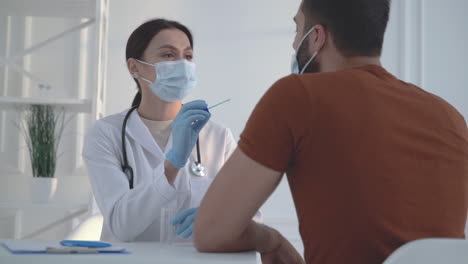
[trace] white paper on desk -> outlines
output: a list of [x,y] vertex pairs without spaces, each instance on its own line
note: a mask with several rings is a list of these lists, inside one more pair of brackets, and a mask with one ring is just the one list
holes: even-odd
[[[39,253],[46,252],[48,248],[68,248],[65,246],[63,246],[59,243],[46,242],[34,241],[29,241],[13,240],[9,241],[3,242],[3,244],[7,249],[13,253]],[[124,252],[126,248],[120,247],[109,247],[105,248],[98,248],[98,252],[103,253],[115,253]]]

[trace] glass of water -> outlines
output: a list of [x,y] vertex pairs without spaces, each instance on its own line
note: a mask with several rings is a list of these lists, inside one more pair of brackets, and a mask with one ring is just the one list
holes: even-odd
[[172,225],[172,222],[177,213],[177,210],[173,208],[169,208],[165,207],[161,209],[160,234],[160,242],[163,244],[172,244],[175,242],[176,238],[176,226]]

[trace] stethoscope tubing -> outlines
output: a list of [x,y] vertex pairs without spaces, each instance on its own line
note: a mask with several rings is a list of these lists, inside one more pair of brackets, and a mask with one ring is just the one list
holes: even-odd
[[[129,165],[128,160],[125,141],[126,128],[128,120],[132,112],[138,108],[138,106],[133,106],[127,113],[123,121],[122,130],[121,132],[122,146],[123,161],[122,168],[123,171],[127,176],[129,180],[129,185],[130,189],[133,189],[134,177],[133,168]],[[199,138],[197,138],[196,146],[197,154],[197,160],[195,164],[196,165],[201,165],[202,169],[204,167],[201,160],[201,155]],[[198,173],[192,170],[191,171],[198,176],[202,176],[202,173]]]

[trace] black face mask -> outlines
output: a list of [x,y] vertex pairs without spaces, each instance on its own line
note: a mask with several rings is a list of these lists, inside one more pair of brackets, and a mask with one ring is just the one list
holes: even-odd
[[314,61],[315,58],[318,52],[311,55],[308,51],[309,43],[309,35],[315,30],[315,25],[305,34],[299,43],[297,52],[293,58],[292,67],[292,73],[298,74],[305,73],[315,73],[320,71],[320,67],[319,63]]
[[320,72],[320,67],[319,63],[315,60],[315,56],[309,63],[305,69],[304,68],[305,66],[308,62],[313,56],[313,54],[310,54],[308,50],[309,44],[309,39],[305,39],[303,43],[299,49],[297,53],[297,59],[300,73],[302,69],[304,74],[305,73],[315,73]]

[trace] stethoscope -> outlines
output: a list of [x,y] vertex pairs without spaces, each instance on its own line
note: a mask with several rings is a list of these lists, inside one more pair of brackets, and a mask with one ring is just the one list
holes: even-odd
[[[133,188],[134,175],[133,168],[129,165],[127,156],[125,140],[126,128],[127,122],[131,114],[134,110],[138,108],[138,106],[133,106],[127,113],[123,121],[121,136],[122,142],[123,161],[122,168],[123,172],[128,176],[130,189],[134,189]],[[198,138],[196,143],[197,157],[196,161],[192,162],[191,167],[191,172],[196,176],[201,177],[205,177],[205,166],[202,164],[201,157],[199,138]]]

